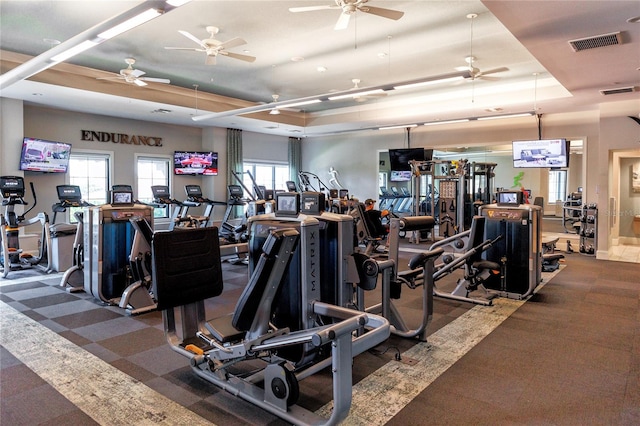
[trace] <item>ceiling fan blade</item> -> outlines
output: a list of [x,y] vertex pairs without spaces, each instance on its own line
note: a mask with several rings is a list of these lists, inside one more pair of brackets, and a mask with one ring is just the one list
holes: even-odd
[[498,73],[508,71],[510,70],[506,67],[501,67],[497,68],[480,72],[478,76],[484,76],[490,74]]
[[459,66],[454,68],[456,69],[455,70],[463,72],[466,71],[472,71],[472,68],[469,66]]
[[239,54],[225,51],[220,51],[219,54],[248,62],[253,62],[257,59],[256,58],[252,56]]
[[178,32],[189,39],[193,41],[202,47],[202,48],[207,49],[207,45],[206,45],[199,39],[194,36],[188,32],[187,31],[179,30]]
[[146,86],[147,86],[147,83],[137,78],[132,81],[137,85],[141,87]]
[[237,37],[234,38],[229,40],[221,43],[220,46],[224,48],[231,48],[243,45],[247,43],[244,39]]
[[484,76],[486,75],[481,75],[476,77],[477,79],[481,79],[485,81],[499,81],[502,79],[498,77]]
[[404,12],[395,10],[370,6],[364,6],[357,9],[363,12],[375,15],[394,20],[400,19],[404,14]]
[[141,80],[145,82],[152,82],[156,83],[169,84],[171,80],[162,78],[156,78],[144,77],[137,80]]
[[206,50],[199,48],[192,48],[174,47],[165,47],[165,49],[170,50],[183,50],[194,51],[203,52]]
[[102,80],[117,80],[124,79],[124,77],[120,76],[115,76],[111,77],[100,77],[95,79]]
[[334,30],[342,30],[347,28],[350,20],[350,14],[345,13],[341,13],[334,27]]
[[326,5],[324,6],[317,6],[297,7],[293,7],[289,8],[289,11],[294,13],[312,11],[322,10],[335,9],[339,7],[335,5]]
[[216,55],[206,55],[205,64],[208,65],[215,65],[216,63]]
[[147,73],[143,71],[138,69],[134,69],[130,74],[131,76],[136,77],[136,78],[141,76]]

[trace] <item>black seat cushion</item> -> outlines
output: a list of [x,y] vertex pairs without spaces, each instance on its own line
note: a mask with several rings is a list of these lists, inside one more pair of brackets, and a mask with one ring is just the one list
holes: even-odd
[[192,303],[220,295],[223,289],[223,285],[218,230],[215,226],[206,228],[185,228],[168,231],[155,232],[152,239],[153,285],[153,291],[156,297],[159,311]]

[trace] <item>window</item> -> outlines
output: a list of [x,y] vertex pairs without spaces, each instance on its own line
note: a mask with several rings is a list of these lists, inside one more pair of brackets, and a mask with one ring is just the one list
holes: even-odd
[[379,172],[378,177],[378,187],[381,188],[386,188],[387,186],[388,176],[387,172]]
[[548,191],[548,201],[552,204],[559,200],[562,201],[566,199],[567,175],[567,170],[549,170]]
[[[108,189],[110,185],[110,166],[111,154],[103,154],[76,152],[71,153],[68,172],[69,184],[79,186],[84,200],[93,205],[101,205],[107,202]],[[74,213],[83,208],[69,208],[69,219],[71,223],[76,223]]]
[[[281,190],[286,191],[286,181],[289,180],[289,168],[288,164],[275,164],[257,163],[243,162],[243,171],[249,171],[254,178],[258,186],[263,186],[267,189]],[[253,183],[248,174],[244,173],[242,178],[245,186],[250,189],[253,189]]]
[[[137,188],[137,199],[148,204],[153,201],[153,197],[151,187],[157,185],[170,186],[169,180],[170,176],[171,158],[165,157],[137,156],[136,162]],[[169,218],[168,206],[154,208],[154,218]]]

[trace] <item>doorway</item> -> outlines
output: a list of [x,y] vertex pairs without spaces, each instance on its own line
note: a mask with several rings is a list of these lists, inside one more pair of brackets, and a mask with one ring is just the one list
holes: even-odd
[[612,151],[612,166],[610,170],[610,178],[611,186],[610,191],[608,223],[609,231],[608,260],[640,263],[640,150],[630,150],[626,151]]

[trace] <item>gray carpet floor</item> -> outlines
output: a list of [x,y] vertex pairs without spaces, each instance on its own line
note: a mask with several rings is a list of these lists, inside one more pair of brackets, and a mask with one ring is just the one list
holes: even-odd
[[[640,264],[598,261],[594,257],[567,253],[561,271],[545,282],[541,289],[442,373],[380,423],[394,425],[640,425]],[[114,412],[126,416],[130,400],[140,398],[135,387],[140,384],[207,422],[223,425],[285,425],[280,419],[230,395],[192,374],[186,359],[170,350],[163,336],[162,316],[158,311],[130,317],[121,308],[104,306],[83,292],[70,294],[58,287],[60,277],[19,272],[0,282],[0,312],[3,322],[0,356],[0,425],[181,424],[197,421],[147,416],[144,421],[122,421]],[[92,392],[88,384],[74,383],[82,378],[70,365],[57,365],[60,354],[46,333],[39,334],[38,330],[51,331],[68,343],[69,356],[84,353],[92,354],[100,362],[131,380],[130,395],[112,395],[114,408],[91,406]],[[380,368],[394,364],[396,353],[405,354],[419,346],[417,341],[393,337],[379,347],[356,358],[353,366],[355,387]],[[208,312],[230,313],[247,279],[246,267],[224,264],[225,293],[207,305]],[[430,337],[474,309],[481,312],[486,307],[436,298],[429,333]],[[329,374],[319,374],[301,382],[300,405],[315,411],[331,401]],[[405,290],[398,304],[410,317],[419,315],[419,295]],[[352,410],[364,414],[390,398],[381,393],[355,405]],[[15,335],[5,328],[12,317],[25,331]],[[87,389],[85,395],[68,396],[66,389]],[[171,405],[158,397],[157,405]],[[380,380],[397,381],[396,375]]]

